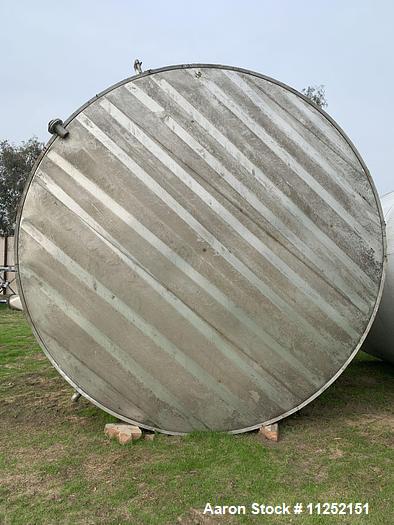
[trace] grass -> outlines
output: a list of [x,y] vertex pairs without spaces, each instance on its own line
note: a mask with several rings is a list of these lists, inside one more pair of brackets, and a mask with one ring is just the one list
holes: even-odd
[[[260,441],[256,433],[234,436],[217,433],[197,433],[182,437],[157,436],[153,442],[142,440],[123,448],[103,435],[104,424],[116,420],[82,398],[77,405],[70,402],[72,389],[55,371],[40,350],[22,314],[0,307],[0,523],[7,525],[64,524],[122,524],[199,525],[244,523],[361,524],[394,524],[393,497],[394,454],[393,450],[394,406],[393,367],[361,353],[331,388],[297,414],[281,423],[281,439],[278,445]],[[249,510],[251,502],[292,504],[299,502],[369,502],[369,516],[279,516],[269,517],[248,515],[207,517],[201,513],[207,501],[217,505],[246,505]]]

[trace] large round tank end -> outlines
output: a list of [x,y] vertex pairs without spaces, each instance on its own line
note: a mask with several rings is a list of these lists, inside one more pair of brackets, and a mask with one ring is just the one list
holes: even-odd
[[17,242],[18,282],[24,310],[44,351],[61,374],[82,394],[113,415],[146,428],[171,433],[207,430],[240,432],[277,421],[312,401],[339,376],[358,350],[373,321],[381,295],[385,255],[383,216],[375,187],[363,161],[345,134],[326,113],[294,90],[268,77],[238,68],[214,65],[182,65],[147,71],[111,87],[76,111],[55,133],[29,180],[18,219]]

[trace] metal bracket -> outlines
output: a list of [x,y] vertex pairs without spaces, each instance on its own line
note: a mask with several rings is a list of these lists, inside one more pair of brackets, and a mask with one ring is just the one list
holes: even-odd
[[71,398],[71,401],[75,403],[78,402],[81,396],[81,394],[79,392],[75,391]]
[[[0,294],[4,295],[4,296],[9,292],[12,294],[16,294],[15,290],[12,288],[12,284],[16,280],[15,276],[10,280],[9,281],[6,274],[8,273],[12,273],[16,274],[18,269],[14,266],[0,266]],[[3,300],[0,302],[7,302],[7,300],[3,301]]]
[[142,72],[142,61],[140,61],[137,57],[134,62],[134,69],[136,74],[141,74]]
[[23,307],[20,296],[18,294],[14,294],[12,295],[8,295],[7,298],[7,302],[10,309],[14,310],[23,311]]
[[48,123],[48,132],[52,134],[57,134],[60,138],[64,138],[68,136],[69,135],[69,131],[63,126],[63,122],[61,119],[57,118],[52,120]]

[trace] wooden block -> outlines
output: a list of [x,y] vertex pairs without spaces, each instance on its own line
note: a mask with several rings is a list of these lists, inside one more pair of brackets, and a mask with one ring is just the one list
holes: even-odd
[[137,440],[141,438],[142,432],[140,428],[136,426],[132,425],[124,424],[106,424],[104,431],[105,434],[112,439],[117,438],[120,444],[125,444],[131,441]]
[[279,441],[279,428],[278,423],[274,423],[274,424],[263,426],[260,428],[258,434],[266,439],[270,441],[277,442]]
[[119,432],[118,437],[117,435],[118,442],[122,445],[124,445],[132,441],[133,441],[133,437],[131,433],[125,432]]

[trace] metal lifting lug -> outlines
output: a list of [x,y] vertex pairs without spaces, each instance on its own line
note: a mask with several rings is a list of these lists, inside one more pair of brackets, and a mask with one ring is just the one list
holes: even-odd
[[63,122],[61,119],[57,118],[52,120],[48,123],[48,132],[52,134],[56,134],[61,138],[65,138],[69,135],[69,131],[63,126]]
[[142,61],[140,61],[137,57],[134,62],[134,69],[136,74],[141,74],[142,72]]

